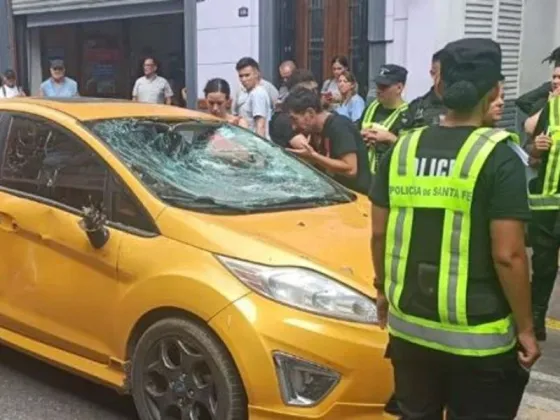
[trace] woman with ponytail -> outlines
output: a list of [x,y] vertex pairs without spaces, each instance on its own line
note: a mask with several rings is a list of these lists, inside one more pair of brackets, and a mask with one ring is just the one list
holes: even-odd
[[402,412],[400,419],[515,419],[529,377],[529,370],[541,354],[533,329],[528,266],[524,240],[524,224],[530,217],[523,162],[506,143],[512,139],[510,133],[484,126],[490,107],[500,93],[502,55],[499,44],[489,39],[465,38],[448,44],[441,54],[442,100],[448,111],[440,125],[410,130],[399,139],[381,160],[370,194],[372,205],[372,253],[375,268],[379,325],[389,330],[389,353],[394,369],[396,399]]

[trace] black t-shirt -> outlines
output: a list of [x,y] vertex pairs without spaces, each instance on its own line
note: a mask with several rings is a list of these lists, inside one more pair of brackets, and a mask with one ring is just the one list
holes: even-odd
[[281,111],[276,111],[272,116],[269,125],[269,134],[272,141],[276,144],[280,146],[285,148],[289,147],[289,143],[292,138],[297,134],[293,129],[291,119],[289,114],[285,112]]
[[410,103],[408,108],[409,120],[409,125],[405,128],[416,128],[426,126],[440,125],[440,116],[446,114],[446,109],[441,99],[436,94],[434,88],[432,88],[425,95],[417,98]]
[[358,166],[357,175],[355,178],[350,178],[337,174],[333,175],[333,178],[350,189],[365,194],[369,192],[371,175],[368,166],[367,150],[359,131],[349,118],[336,114],[331,114],[326,120],[321,134],[322,140],[322,148],[321,153],[333,159],[340,159],[341,157],[350,153],[356,153]]
[[[471,215],[471,227],[469,247],[469,272],[468,287],[469,303],[468,312],[470,325],[476,325],[491,321],[511,313],[510,309],[499,282],[492,257],[490,230],[490,221],[498,219],[511,219],[525,221],[530,219],[526,186],[525,168],[521,160],[505,142],[499,142],[486,161],[477,180],[473,196]],[[413,315],[438,321],[437,298],[424,294],[418,274],[427,267],[433,268],[435,280],[440,262],[440,256],[443,233],[444,209],[414,209],[411,245],[406,270],[406,285],[401,296],[400,305]],[[417,152],[417,176],[447,176],[460,149],[475,127],[446,127],[434,126],[426,129],[421,136]],[[377,206],[389,208],[389,165],[393,148],[384,157],[373,180],[369,199]]]

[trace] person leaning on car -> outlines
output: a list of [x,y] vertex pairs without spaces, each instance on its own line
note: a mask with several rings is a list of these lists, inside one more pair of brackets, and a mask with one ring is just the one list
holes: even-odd
[[[290,142],[299,134],[294,130],[289,113],[284,108],[282,104],[280,104],[271,117],[269,124],[269,134],[272,141],[278,145],[285,148],[290,147]],[[305,87],[311,90],[318,90],[318,85],[311,70],[303,69],[295,69],[285,83],[285,86],[288,91],[283,97],[283,102],[289,94],[290,90],[297,86]]]
[[489,39],[465,38],[448,44],[441,53],[442,99],[448,111],[441,125],[412,130],[405,134],[382,159],[370,193],[372,204],[372,251],[377,277],[373,283],[378,291],[378,311],[381,328],[388,327],[390,338],[390,357],[393,364],[397,399],[403,413],[401,419],[431,420],[443,418],[443,410],[447,410],[447,419],[515,419],[529,375],[528,371],[541,355],[533,329],[528,264],[524,241],[524,223],[530,219],[523,163],[506,142],[512,139],[510,132],[483,126],[491,103],[498,97],[501,74],[501,50],[499,44]]

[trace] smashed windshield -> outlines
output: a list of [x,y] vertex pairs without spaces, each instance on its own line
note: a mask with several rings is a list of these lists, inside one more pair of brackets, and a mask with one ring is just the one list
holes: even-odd
[[179,207],[194,208],[219,207],[233,209],[255,210],[287,206],[299,207],[316,206],[352,201],[355,197],[315,170],[296,159],[273,144],[258,137],[249,131],[226,123],[206,121],[168,121],[140,119],[135,118],[94,121],[88,124],[89,128],[111,148],[146,186],[162,200]]

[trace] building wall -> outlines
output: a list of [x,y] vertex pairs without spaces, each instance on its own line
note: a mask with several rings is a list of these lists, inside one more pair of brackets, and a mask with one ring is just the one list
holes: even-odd
[[11,40],[10,31],[11,29],[10,24],[10,20],[8,19],[9,13],[9,0],[0,0],[0,67],[1,71],[9,67],[13,67],[13,46]]
[[[235,68],[236,63],[242,56],[250,56],[258,60],[259,56],[259,0],[205,0],[198,3],[198,98],[203,96],[203,89],[207,80],[216,77],[220,77],[226,79],[235,91],[239,85]],[[238,12],[241,7],[248,7],[248,17],[239,17]]]
[[463,36],[464,8],[465,0],[386,0],[385,24],[386,62],[402,65],[409,70],[409,77],[405,93],[405,99],[411,100],[425,93],[430,87],[432,82],[429,73],[432,54],[450,41]]
[[[236,90],[238,86],[237,76],[235,70],[235,64],[242,56],[251,56],[259,60],[259,0],[204,0],[197,3],[197,74],[197,96],[202,97],[204,87],[208,79],[216,77],[224,78],[232,85],[232,89]],[[40,42],[37,29],[29,29],[28,57],[30,86],[33,93],[38,93],[41,75],[41,59]],[[248,17],[238,16],[241,8],[248,8]],[[6,20],[2,15],[0,29]],[[133,19],[139,24],[141,20]],[[0,5],[6,0],[0,0]],[[0,36],[2,43],[4,38]],[[163,32],[158,29],[158,33]]]
[[524,93],[536,87],[545,81],[550,79],[551,69],[547,63],[543,64],[541,62],[552,50],[560,45],[560,27],[558,18],[560,11],[560,0],[525,0],[525,9],[523,18],[524,34],[522,44],[521,57],[520,92]]

